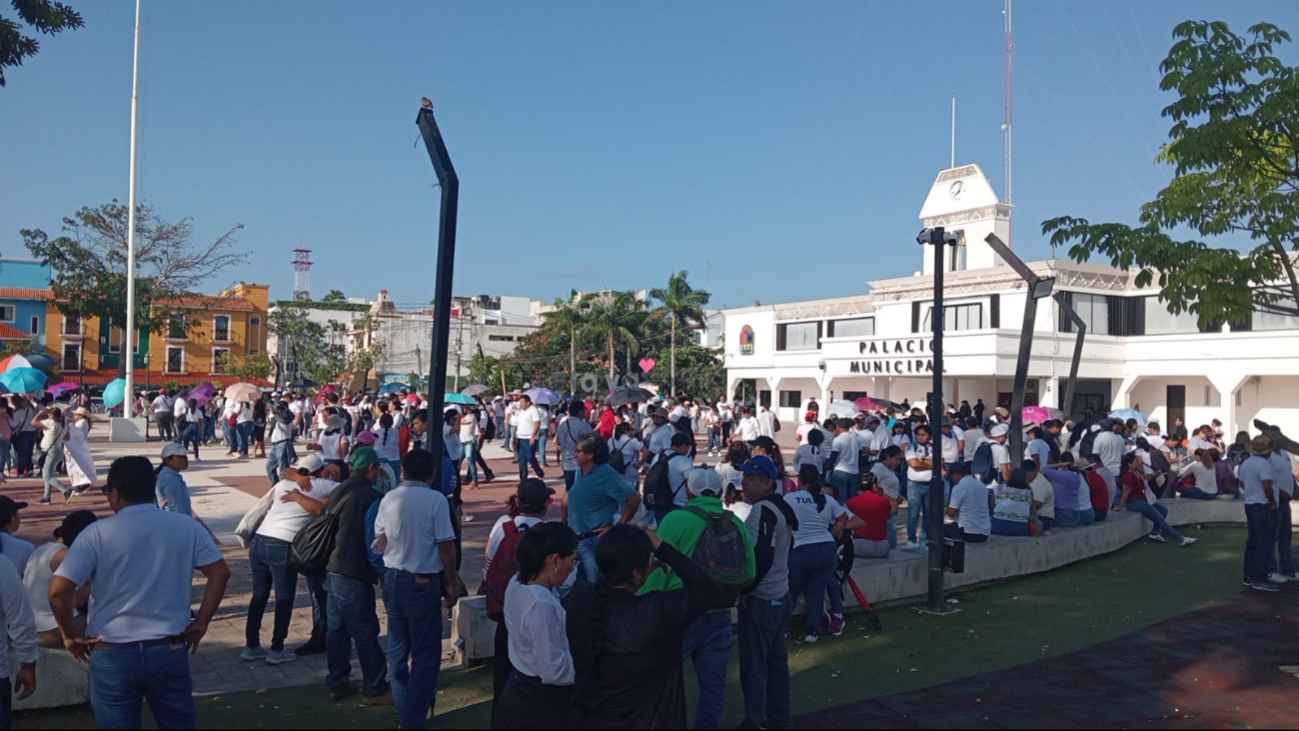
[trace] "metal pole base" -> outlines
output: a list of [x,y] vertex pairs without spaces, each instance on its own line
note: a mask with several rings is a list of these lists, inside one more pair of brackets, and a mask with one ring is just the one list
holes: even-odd
[[916,608],[917,613],[934,616],[948,616],[958,614],[963,610],[948,603],[943,609],[937,610],[925,606]]

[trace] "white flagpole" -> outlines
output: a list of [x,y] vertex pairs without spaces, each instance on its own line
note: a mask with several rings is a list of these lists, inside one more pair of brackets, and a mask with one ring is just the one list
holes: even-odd
[[135,334],[135,240],[137,224],[137,144],[138,122],[138,86],[141,0],[136,0],[136,16],[134,42],[134,59],[131,119],[128,246],[128,257],[126,294],[127,300],[123,347],[120,352],[125,360],[125,376],[124,415],[129,418],[134,416],[134,386],[133,369]]

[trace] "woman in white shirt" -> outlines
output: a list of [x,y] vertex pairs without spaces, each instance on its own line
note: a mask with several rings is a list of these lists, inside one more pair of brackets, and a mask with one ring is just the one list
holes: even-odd
[[[324,428],[319,440],[319,450],[326,461],[336,461],[345,459],[349,451],[349,441],[345,432],[346,421],[336,413],[329,413],[325,419]],[[335,407],[329,407],[326,411],[331,411]],[[308,449],[313,448],[309,444]]]
[[[76,510],[64,517],[61,526],[54,530],[54,542],[43,545],[35,550],[28,560],[22,579],[36,620],[39,646],[61,650],[65,649],[64,640],[49,603],[49,586],[54,574],[78,535],[98,519],[90,510]],[[90,582],[77,588],[75,607],[86,607],[89,601]],[[87,618],[79,613],[74,617],[73,624],[84,631]]]
[[816,466],[818,474],[824,474],[824,467],[827,456],[822,448],[824,436],[820,429],[815,427],[806,434],[806,441],[797,448],[793,457],[793,470],[796,474],[800,473],[802,465],[809,464]]
[[809,464],[803,466],[799,474],[799,490],[786,496],[785,501],[793,510],[799,522],[793,536],[793,548],[789,555],[789,603],[794,605],[801,593],[806,596],[807,612],[803,641],[807,643],[816,643],[827,592],[831,600],[830,633],[836,636],[842,635],[844,627],[842,596],[834,578],[838,565],[837,540],[851,516],[832,496],[823,493],[820,475],[815,466]]
[[626,423],[616,425],[614,438],[609,441],[608,445],[611,453],[616,451],[622,453],[625,467],[623,474],[624,481],[635,489],[639,482],[639,457],[644,444],[633,436],[633,427]]
[[519,543],[517,553],[519,573],[510,583],[505,596],[504,615],[508,633],[508,655],[512,668],[505,688],[498,699],[491,724],[493,728],[514,729],[558,729],[570,727],[570,704],[575,675],[573,661],[568,645],[566,613],[554,590],[565,582],[573,571],[578,543],[577,535],[565,524],[551,521],[529,529]]
[[1190,483],[1190,487],[1183,487],[1180,497],[1203,500],[1213,500],[1217,498],[1219,493],[1216,476],[1216,467],[1212,457],[1211,450],[1199,449],[1194,452],[1194,460],[1184,469],[1181,479],[1183,485]]
[[400,451],[400,431],[393,426],[393,415],[385,413],[380,416],[379,425],[373,432],[375,439],[372,446],[378,455],[392,470],[396,478],[400,480],[401,474]]
[[461,448],[461,455],[451,455],[454,460],[463,459],[464,463],[468,465],[467,472],[469,480],[468,488],[478,488],[478,468],[475,458],[475,452],[478,441],[479,418],[475,410],[468,410],[459,419],[459,440]]

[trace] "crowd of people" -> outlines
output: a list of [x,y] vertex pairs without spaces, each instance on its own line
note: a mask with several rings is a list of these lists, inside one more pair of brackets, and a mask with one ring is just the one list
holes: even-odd
[[[880,560],[900,548],[924,552],[933,477],[943,480],[946,538],[978,543],[994,536],[1050,536],[1052,530],[1104,521],[1115,511],[1137,512],[1151,521],[1150,540],[1194,544],[1167,522],[1167,500],[1242,498],[1249,530],[1243,573],[1247,586],[1268,592],[1296,578],[1291,557],[1290,502],[1296,489],[1292,458],[1268,437],[1241,433],[1230,446],[1212,424],[1194,430],[1103,418],[1089,425],[1062,418],[1027,427],[1023,461],[1009,458],[1009,413],[961,404],[934,425],[920,409],[893,407],[823,418],[813,400],[793,436],[798,446],[787,461],[775,437],[784,427],[770,408],[686,398],[619,404],[568,398],[548,405],[514,393],[443,411],[441,465],[428,450],[430,417],[426,398],[413,394],[305,397],[278,392],[247,402],[156,394],[154,422],[165,441],[156,466],[141,456],[115,460],[103,488],[114,517],[74,510],[40,549],[15,536],[25,504],[0,495],[0,589],[6,626],[20,669],[11,686],[22,698],[34,688],[37,647],[62,647],[91,664],[91,701],[101,727],[138,727],[142,701],[149,701],[161,726],[192,727],[196,721],[186,652],[196,649],[223,596],[229,571],[210,533],[194,514],[184,476],[201,443],[223,442],[232,458],[263,448],[271,487],[235,530],[247,550],[253,588],[245,624],[244,661],[279,665],[316,652],[326,655],[329,696],[339,701],[359,692],[363,705],[393,705],[403,728],[424,728],[436,702],[444,611],[468,593],[461,576],[463,491],[496,479],[483,457],[483,445],[499,437],[520,471],[505,514],[491,527],[479,589],[497,626],[492,724],[496,728],[685,727],[684,662],[692,662],[699,691],[693,728],[721,727],[730,655],[737,645],[745,727],[786,727],[792,718],[787,628],[800,601],[807,610],[797,635],[805,644],[844,634],[845,622],[839,572],[846,556]],[[6,403],[10,450],[23,466],[18,435],[29,417],[35,427],[31,474],[53,463],[54,489],[73,494],[96,482],[91,461],[86,481],[78,454],[91,420],[67,397],[33,404],[22,398]],[[313,609],[311,634],[303,645],[287,647],[299,577],[305,577]],[[190,613],[189,585],[196,568],[208,579],[200,608]],[[80,476],[66,489],[56,482],[59,462]],[[552,467],[562,474],[562,496],[544,480]],[[388,651],[380,645],[379,610],[387,615]],[[272,615],[269,644],[262,635],[268,605]],[[353,683],[352,648],[359,663],[359,684]],[[906,527],[897,525],[900,505],[908,508]]]

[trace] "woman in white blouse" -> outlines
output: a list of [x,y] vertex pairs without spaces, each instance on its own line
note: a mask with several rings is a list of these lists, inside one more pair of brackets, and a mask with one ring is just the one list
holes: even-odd
[[519,573],[510,583],[505,595],[504,616],[509,635],[508,652],[512,669],[504,691],[498,699],[491,728],[508,729],[560,729],[569,727],[571,698],[575,675],[566,630],[566,613],[554,590],[565,582],[573,570],[578,542],[577,535],[565,523],[547,522],[528,530],[520,541],[517,550]]

